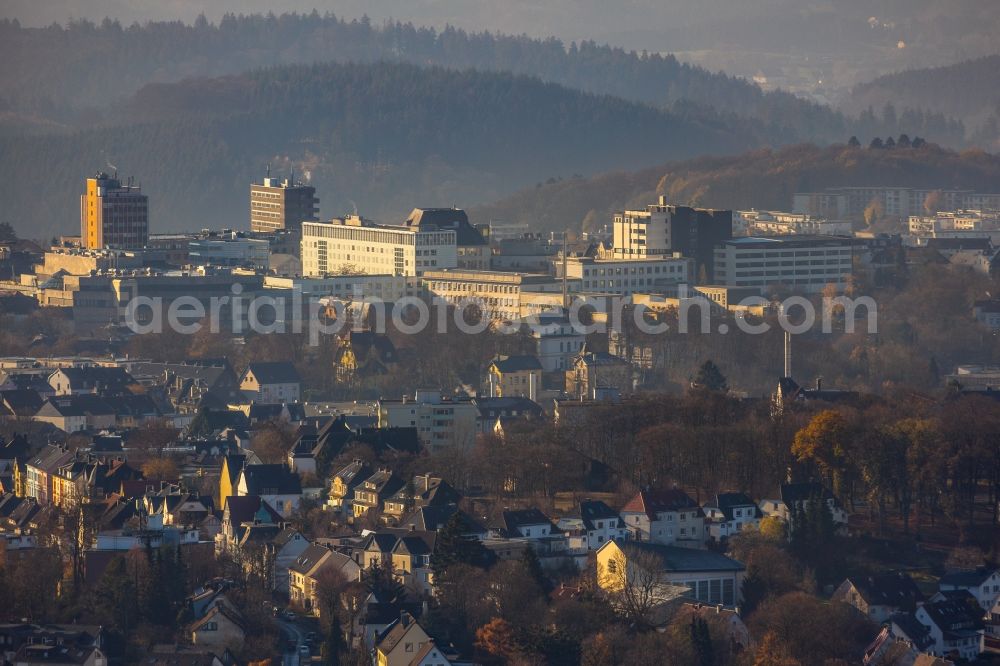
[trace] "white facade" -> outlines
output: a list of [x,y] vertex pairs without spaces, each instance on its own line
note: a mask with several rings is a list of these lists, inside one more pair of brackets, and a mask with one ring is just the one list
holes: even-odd
[[248,266],[265,270],[269,269],[270,243],[265,239],[241,238],[233,234],[228,237],[218,238],[204,238],[190,241],[188,245],[189,249],[189,262],[194,265]]
[[763,288],[781,283],[804,293],[818,293],[831,283],[839,290],[846,287],[848,277],[853,273],[853,248],[851,239],[825,236],[788,236],[784,237],[747,237],[730,240],[715,250],[715,276],[718,283],[728,286]]
[[569,257],[566,262],[566,273],[569,278],[581,280],[580,289],[584,292],[593,292],[618,295],[629,295],[635,292],[647,293],[689,282],[692,278],[692,260],[676,254],[657,257],[621,259],[598,259],[586,257]]
[[420,442],[432,452],[457,447],[467,451],[474,443],[477,430],[478,409],[472,402],[465,400],[449,400],[442,397],[439,391],[418,390],[413,400],[391,401],[385,400],[378,402],[378,427],[416,427]]
[[631,536],[637,540],[667,545],[684,545],[701,546],[705,541],[706,533],[705,520],[698,507],[675,511],[658,511],[654,521],[644,512],[633,512],[622,510],[621,515]]
[[952,584],[942,581],[939,586],[940,591],[959,590],[966,590],[975,597],[980,606],[983,608],[984,612],[990,612],[1000,601],[1000,569],[983,577],[982,581],[977,584]]
[[323,277],[290,277],[268,276],[264,278],[264,289],[299,289],[304,297],[331,297],[338,300],[358,300],[364,298],[389,302],[395,301],[420,292],[415,280],[408,280],[405,276],[386,274],[365,274],[363,275],[335,275]]
[[424,271],[456,267],[458,261],[455,231],[421,231],[407,227],[379,225],[352,216],[325,223],[303,222],[301,249],[303,276],[319,276],[342,273],[348,270],[374,275],[420,276]]
[[957,634],[950,632],[946,635],[938,625],[934,622],[924,606],[919,606],[915,614],[916,620],[929,629],[932,644],[926,651],[935,656],[944,656],[956,654],[962,659],[974,661],[982,651],[983,631],[973,632],[964,632]]

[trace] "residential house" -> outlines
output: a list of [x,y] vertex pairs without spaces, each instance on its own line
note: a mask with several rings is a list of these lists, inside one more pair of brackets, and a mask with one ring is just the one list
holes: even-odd
[[353,517],[358,518],[363,516],[371,510],[379,511],[387,500],[404,488],[406,484],[404,480],[397,476],[389,468],[380,468],[361,483],[355,486],[354,497],[352,504]]
[[416,596],[429,596],[433,589],[433,576],[431,570],[431,560],[437,536],[437,532],[387,528],[368,534],[363,541],[359,555],[362,566],[366,569],[377,566],[391,571],[394,579],[401,583]]
[[225,651],[221,657],[207,648],[198,647],[190,645],[174,643],[153,645],[151,651],[145,655],[140,663],[143,666],[232,666],[234,662],[231,654]]
[[570,366],[565,373],[565,392],[571,396],[578,398],[586,398],[594,396],[601,389],[614,389],[620,392],[629,392],[632,388],[632,368],[629,362],[606,352],[589,352],[584,350],[572,359]]
[[342,384],[377,383],[377,378],[386,375],[397,365],[398,357],[396,347],[388,336],[368,331],[349,331],[340,340],[333,363],[337,381]]
[[539,404],[526,397],[508,396],[506,397],[477,397],[472,400],[479,413],[477,421],[477,431],[482,434],[493,432],[502,436],[503,428],[517,422],[523,422],[540,419],[544,415],[544,411]]
[[44,403],[44,397],[34,390],[14,388],[0,391],[0,418],[9,418],[14,419],[18,418],[29,419],[34,416]]
[[423,475],[415,475],[410,483],[404,486],[392,496],[386,499],[383,505],[383,521],[390,524],[396,524],[411,510],[416,507],[428,506],[453,505],[458,503],[462,495],[445,480],[427,474]]
[[309,546],[309,541],[297,529],[286,527],[271,539],[270,546],[272,553],[271,559],[274,563],[273,586],[275,590],[285,591],[289,589],[289,569]]
[[247,399],[257,402],[271,404],[278,403],[299,402],[301,392],[301,379],[292,362],[258,362],[249,364],[240,379],[238,387]]
[[230,650],[237,651],[241,649],[246,637],[246,624],[240,613],[226,601],[216,600],[213,606],[199,619],[190,624],[187,630],[193,645],[219,651]]
[[742,493],[721,493],[716,495],[715,503],[708,503],[702,507],[705,516],[705,520],[709,538],[713,541],[718,542],[738,533],[748,526],[758,527],[763,513],[754,501]]
[[751,637],[748,627],[740,616],[738,609],[726,608],[720,604],[709,605],[698,602],[684,604],[683,609],[704,619],[715,618],[721,619],[731,645],[735,647],[737,652],[751,647]]
[[335,511],[342,512],[349,515],[354,515],[352,506],[356,488],[374,473],[372,469],[366,462],[356,459],[333,474],[327,505]]
[[660,490],[642,490],[624,506],[620,513],[625,522],[631,536],[635,540],[669,545],[676,544],[691,547],[702,547],[706,537],[706,530],[704,513],[698,503],[683,491],[677,488]]
[[458,515],[464,537],[481,541],[489,537],[487,528],[460,509],[454,504],[428,506],[418,507],[400,521],[400,527],[403,529],[421,531],[439,531],[445,527],[454,515]]
[[236,489],[236,494],[240,496],[259,496],[283,516],[288,517],[298,508],[302,497],[301,481],[299,476],[291,471],[284,464],[262,464],[258,465],[247,465],[242,468],[238,477]]
[[410,666],[451,666],[452,662],[446,657],[435,643],[433,639],[429,639],[418,652],[414,658],[409,662]]
[[918,604],[924,600],[924,596],[909,575],[901,572],[894,572],[870,576],[859,576],[845,579],[833,594],[832,600],[844,602],[856,608],[875,623],[882,623],[888,621],[892,615],[902,612],[913,612]]
[[318,614],[318,586],[326,576],[340,577],[347,581],[360,580],[361,568],[351,557],[322,545],[312,544],[307,547],[289,567],[289,598],[292,604],[303,609],[309,614]]
[[11,662],[15,666],[105,666],[109,663],[104,651],[96,647],[80,647],[49,642],[29,643],[21,646],[15,654]]
[[714,551],[630,540],[608,542],[597,551],[598,583],[602,589],[613,593],[640,576],[647,576],[649,572],[640,573],[636,567],[648,560],[655,562],[660,582],[665,585],[687,587],[686,596],[703,603],[716,604],[732,607],[739,605],[743,579],[747,568],[741,563]]
[[976,320],[993,331],[1000,330],[1000,300],[994,299],[976,301],[973,306],[973,315]]
[[67,433],[72,433],[87,430],[101,430],[114,427],[116,423],[117,413],[114,407],[102,397],[92,394],[76,394],[49,398],[33,417],[34,421],[50,424]]
[[570,550],[597,550],[606,542],[614,539],[621,540],[628,538],[628,532],[625,522],[620,515],[603,501],[595,500],[587,500],[580,502],[577,510],[559,520],[558,527],[568,535]]
[[219,485],[219,506],[225,506],[226,500],[231,496],[236,495],[239,481],[240,474],[244,466],[251,464],[260,464],[260,461],[254,453],[247,454],[233,454],[224,456],[222,463]]
[[63,447],[50,445],[28,460],[25,466],[26,476],[25,495],[35,499],[41,505],[49,504],[53,497],[55,482],[55,477],[60,467],[68,463],[75,458],[75,453]]
[[138,384],[135,380],[124,368],[109,366],[81,366],[61,368],[49,375],[48,382],[57,396],[63,396],[87,394],[95,394],[107,397],[126,395],[130,393],[129,388]]
[[541,363],[535,355],[518,355],[516,356],[500,356],[494,359],[487,368],[487,396],[492,397],[521,397],[536,400],[538,393],[542,386],[542,377],[543,369]]
[[520,510],[505,510],[489,525],[490,537],[503,539],[522,538],[533,540],[540,540],[556,535],[561,535],[561,532],[546,515],[536,508]]
[[783,519],[791,528],[794,518],[794,513],[804,511],[808,502],[818,500],[825,504],[828,508],[835,526],[841,531],[846,530],[848,519],[848,513],[839,500],[827,489],[817,482],[803,482],[782,484],[779,489],[779,499],[764,499],[759,503],[759,507],[766,516],[773,516]]
[[974,597],[985,613],[989,613],[1000,601],[1000,570],[980,567],[974,570],[950,572],[941,577],[939,581],[939,589],[943,591],[966,590]]
[[928,602],[920,606],[913,612],[893,615],[889,620],[892,634],[896,639],[933,656],[971,660],[975,660],[982,651],[984,626],[979,606],[971,596],[966,594],[964,598],[959,597]]
[[398,619],[388,626],[375,640],[374,659],[375,666],[410,666],[417,655],[422,653],[424,646],[431,641],[430,637],[409,613],[403,612]]
[[[14,664],[16,656],[24,646],[42,646],[68,648],[66,652],[54,651],[43,653],[37,651],[23,654],[23,659],[33,658],[35,663],[75,664],[90,666],[104,666],[108,663],[103,651],[105,635],[101,626],[72,624],[66,625],[47,624],[39,625],[22,622],[0,625],[0,663]],[[92,652],[93,648],[99,652]]]
[[248,526],[256,524],[280,525],[284,517],[279,513],[265,500],[258,496],[231,496],[227,498],[224,506],[220,532],[216,539],[216,552],[228,551],[235,553],[244,537],[244,533]]

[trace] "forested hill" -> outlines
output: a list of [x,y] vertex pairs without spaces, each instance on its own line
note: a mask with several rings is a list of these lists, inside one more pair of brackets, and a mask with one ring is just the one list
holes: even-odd
[[117,111],[114,124],[75,133],[0,138],[0,195],[5,214],[24,237],[73,232],[78,228],[78,198],[84,178],[112,163],[125,175],[135,175],[150,198],[151,227],[156,231],[248,224],[248,183],[261,176],[268,162],[278,174],[293,170],[316,185],[324,216],[347,212],[355,205],[366,215],[394,220],[416,205],[463,205],[492,200],[550,176],[593,173],[613,168],[637,168],[675,158],[740,151],[762,144],[754,129],[704,113],[682,115],[611,97],[588,94],[521,76],[384,63],[274,67],[237,76],[148,86]]
[[794,192],[811,191],[835,186],[876,185],[928,188],[964,188],[993,192],[1000,181],[1000,156],[976,150],[955,152],[927,143],[921,148],[874,149],[836,145],[821,148],[814,145],[797,145],[778,150],[761,149],[735,157],[710,157],[681,161],[635,171],[610,172],[591,178],[570,178],[526,189],[492,204],[474,208],[470,213],[477,220],[496,219],[529,223],[537,230],[561,229],[594,230],[609,222],[613,211],[629,207],[644,207],[662,193],[673,203],[737,209],[790,209]]
[[909,108],[926,110],[960,119],[965,123],[972,139],[980,145],[1000,148],[1000,55],[993,55],[947,66],[922,69],[914,69],[880,77],[855,87],[842,106],[852,111],[861,111],[870,106],[879,109],[890,103],[897,109]]
[[[526,74],[581,90],[667,107],[678,103],[693,104],[756,119],[786,141],[832,141],[855,132],[860,135],[877,131],[875,127],[856,128],[838,112],[783,92],[765,93],[748,81],[680,63],[671,55],[637,53],[590,42],[566,44],[559,41],[448,29],[437,31],[400,23],[373,26],[368,20],[348,20],[316,14],[227,16],[216,25],[200,19],[193,26],[174,21],[124,27],[111,19],[98,24],[78,20],[64,27],[25,28],[13,20],[0,20],[0,114],[8,114],[0,129],[39,131],[53,121],[75,126],[117,112],[117,104],[148,83],[177,81],[189,77],[226,75],[277,64],[328,62],[368,62],[387,61]],[[885,130],[918,133],[938,141],[961,140],[946,134],[948,127],[912,126]]]

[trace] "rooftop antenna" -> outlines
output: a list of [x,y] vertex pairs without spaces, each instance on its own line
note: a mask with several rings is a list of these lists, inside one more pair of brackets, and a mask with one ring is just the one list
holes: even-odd
[[266,166],[266,177],[269,178],[270,178],[271,165],[269,161]]

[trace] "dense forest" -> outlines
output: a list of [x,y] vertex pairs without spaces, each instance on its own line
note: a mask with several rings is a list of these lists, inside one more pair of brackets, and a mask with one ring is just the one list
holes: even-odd
[[855,86],[841,105],[847,110],[862,111],[869,107],[882,108],[888,103],[900,108],[923,110],[915,113],[939,114],[960,119],[969,131],[971,141],[985,148],[1000,148],[1000,55],[993,55],[946,66],[922,69],[913,69],[879,77],[872,81]]
[[[0,197],[11,220],[23,236],[75,231],[83,178],[110,163],[141,181],[150,197],[151,226],[155,231],[246,224],[249,181],[262,176],[267,162],[279,173],[291,171],[317,185],[324,215],[348,212],[353,204],[373,217],[399,215],[416,205],[459,204],[496,198],[552,174],[571,174],[654,164],[666,157],[743,150],[765,141],[736,121],[702,113],[671,112],[606,96],[592,95],[522,76],[383,63],[367,65],[325,65],[276,67],[239,76],[148,86],[122,109],[123,123],[70,133],[15,136],[0,139]],[[128,122],[129,114],[145,120]]]
[[759,149],[737,157],[702,157],[635,171],[606,173],[590,178],[570,178],[541,183],[494,203],[472,209],[474,218],[527,222],[537,229],[572,229],[593,230],[610,221],[612,212],[627,207],[641,207],[653,202],[658,194],[665,194],[671,202],[701,206],[744,209],[790,209],[794,193],[838,186],[875,185],[927,188],[963,188],[994,192],[1000,179],[1000,157],[978,150],[952,151],[930,143],[919,147],[869,148],[839,144],[826,147],[805,144],[776,149]]
[[[48,131],[59,123],[74,126],[97,120],[146,83],[239,73],[253,68],[292,63],[385,61],[526,74],[585,91],[616,96],[661,107],[687,102],[754,119],[785,142],[807,140],[827,142],[849,134],[883,130],[855,123],[832,109],[781,91],[765,92],[749,81],[681,63],[672,55],[630,51],[589,41],[566,44],[554,38],[538,39],[448,28],[440,31],[392,21],[376,27],[368,18],[350,21],[331,15],[309,14],[227,15],[216,25],[201,17],[191,26],[178,21],[126,26],[109,19],[98,25],[84,20],[41,28],[24,28],[15,20],[0,21],[0,55],[6,65],[0,73],[0,129]],[[923,134],[939,142],[961,142],[962,131],[941,117],[919,118],[923,124],[885,130]]]

